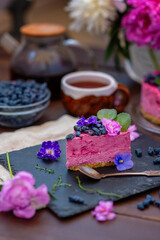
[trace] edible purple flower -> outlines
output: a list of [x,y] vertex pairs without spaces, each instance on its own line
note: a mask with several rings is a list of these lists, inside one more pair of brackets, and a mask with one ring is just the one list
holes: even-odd
[[90,117],[87,119],[83,118],[85,117],[83,115],[77,123],[77,125],[81,126],[81,127],[85,125],[96,124],[98,124],[96,117]]
[[116,215],[113,211],[112,213],[113,207],[113,202],[111,201],[101,201],[100,200],[99,205],[97,205],[93,211],[91,211],[92,216],[95,216],[97,221],[104,222],[102,221],[113,220],[116,216]]
[[105,127],[108,133],[108,135],[113,136],[118,135],[122,127],[121,126],[119,123],[119,122],[109,119],[103,118],[101,120],[102,123]]
[[18,217],[28,219],[34,216],[36,212],[36,209],[44,208],[49,202],[50,198],[48,192],[47,185],[43,184],[36,189],[34,186],[35,180],[33,177],[33,175],[28,172],[24,171],[20,171],[10,180],[6,180],[3,184],[2,189],[0,193],[0,212],[13,211],[13,214]]
[[88,123],[87,119],[83,118],[85,117],[83,115],[77,123],[77,125],[82,126],[89,124]]
[[88,124],[98,124],[97,119],[94,117],[89,117],[88,120]]
[[56,160],[56,158],[59,158],[61,153],[60,147],[58,141],[52,142],[53,141],[49,141],[45,142],[45,140],[42,144],[42,147],[41,147],[39,152],[37,152],[37,156],[42,159],[45,159]]
[[115,158],[114,161],[115,164],[118,171],[121,171],[132,168],[134,164],[132,160],[131,159],[131,154],[129,153],[124,153],[123,155],[119,153],[118,153]]
[[137,129],[137,127],[135,125],[131,125],[128,129],[130,133],[130,140],[132,141],[136,140],[135,139],[140,137],[139,133],[135,132]]

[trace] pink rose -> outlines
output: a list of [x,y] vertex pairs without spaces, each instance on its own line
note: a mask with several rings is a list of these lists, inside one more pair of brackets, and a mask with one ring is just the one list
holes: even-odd
[[36,209],[38,209],[45,206],[49,201],[49,197],[46,185],[41,185],[38,189],[34,188],[35,179],[33,178],[32,174],[29,173],[24,171],[21,171],[14,176],[13,179],[5,181],[3,185],[2,189],[0,193],[0,211],[3,212],[13,210],[13,213],[18,217],[26,218],[30,218],[34,216]]
[[113,136],[118,135],[116,134],[120,133],[121,128],[122,128],[120,124],[118,124],[120,123],[113,120],[104,118],[102,118],[101,121],[102,123],[105,127],[108,133],[108,135]]

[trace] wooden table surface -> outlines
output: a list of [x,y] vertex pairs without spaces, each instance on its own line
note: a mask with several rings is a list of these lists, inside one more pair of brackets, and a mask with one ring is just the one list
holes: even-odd
[[[159,189],[155,189],[146,193],[146,192],[120,202],[115,205],[115,211],[117,215],[116,219],[109,222],[99,223],[91,216],[90,211],[71,218],[63,220],[58,218],[48,209],[39,210],[31,220],[26,220],[17,218],[10,212],[4,213],[0,213],[0,240],[18,240],[33,239],[46,240],[51,239],[60,240],[64,239],[69,240],[80,240],[84,239],[89,240],[112,240],[116,239],[118,240],[125,239],[130,240],[135,239],[156,240],[160,239],[160,209],[153,206],[143,211],[137,210],[137,203],[145,199],[147,193],[151,194],[155,199],[159,200]],[[112,64],[106,66],[103,62],[103,51],[99,50],[95,50],[99,65],[99,70],[105,72],[112,74],[116,79],[118,81],[128,86],[131,93],[131,100],[125,110],[132,114],[132,110],[135,99],[139,99],[140,89],[140,84],[133,81],[122,71],[121,73],[116,72]],[[50,120],[55,120],[64,114],[67,113],[61,101],[53,101],[48,108],[41,119],[34,125],[37,125]],[[0,48],[0,80],[9,79],[9,61],[10,57]],[[160,142],[160,136],[146,131],[138,127],[142,132],[150,136],[154,139]],[[87,63],[79,63],[79,69],[92,69]],[[0,127],[0,132],[15,131],[11,129]]]

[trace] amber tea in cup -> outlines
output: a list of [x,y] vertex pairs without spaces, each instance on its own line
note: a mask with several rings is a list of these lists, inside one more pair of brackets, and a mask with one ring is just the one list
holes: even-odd
[[74,116],[82,116],[88,117],[92,115],[96,115],[99,110],[105,108],[115,108],[118,112],[122,111],[128,102],[130,95],[128,89],[124,85],[117,83],[115,79],[111,75],[104,73],[96,71],[79,71],[65,75],[62,79],[61,84],[62,100],[68,112]]

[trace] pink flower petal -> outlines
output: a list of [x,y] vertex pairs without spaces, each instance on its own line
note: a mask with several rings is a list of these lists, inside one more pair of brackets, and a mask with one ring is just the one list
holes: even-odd
[[47,205],[48,204],[50,199],[47,188],[45,184],[42,185],[36,189],[34,196],[32,198],[32,203],[36,209],[38,209]]
[[116,214],[112,212],[107,215],[107,220],[112,220],[116,218]]
[[129,125],[131,126],[127,129],[131,132],[138,130],[137,129],[136,125]]
[[17,208],[13,210],[14,215],[20,218],[24,218],[27,219],[32,218],[35,214],[36,210],[35,209],[32,205],[29,205],[29,206],[23,209]]
[[36,184],[35,183],[35,179],[34,179],[32,174],[28,172],[24,171],[22,171],[18,172],[15,176],[16,177],[14,178],[19,177],[21,180],[26,181],[32,185]]
[[133,133],[130,133],[130,140],[133,141],[138,138],[140,137],[139,133],[135,132],[131,132]]

